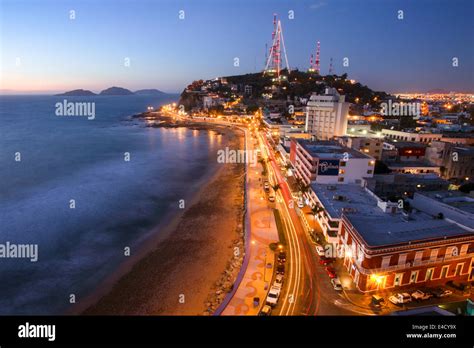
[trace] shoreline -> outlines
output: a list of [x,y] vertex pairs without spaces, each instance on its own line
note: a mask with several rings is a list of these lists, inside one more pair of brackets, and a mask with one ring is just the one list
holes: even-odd
[[[74,306],[67,314],[102,315],[211,315],[230,291],[242,263],[244,251],[243,237],[243,178],[244,166],[236,164],[225,164],[202,179],[204,185],[186,201],[186,208],[180,213],[172,212],[166,215],[163,222],[153,230],[134,254],[97,287],[95,291]],[[242,147],[243,137],[234,130],[224,126],[187,124],[180,123],[179,127],[217,132],[225,137],[227,146]],[[237,256],[233,253],[236,246],[241,251]]]

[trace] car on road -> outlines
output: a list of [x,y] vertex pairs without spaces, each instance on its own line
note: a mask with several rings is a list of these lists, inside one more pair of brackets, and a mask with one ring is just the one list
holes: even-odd
[[268,197],[269,202],[270,201],[271,202],[275,202],[275,196],[271,195]]
[[323,246],[319,245],[317,245],[316,248],[316,253],[321,257],[325,256],[325,250]]
[[266,304],[273,307],[277,304],[280,295],[281,289],[281,288],[276,286],[272,286],[269,291],[268,296],[267,294]]
[[264,305],[261,310],[259,314],[259,316],[270,316],[272,311],[272,307],[268,305]]
[[320,257],[319,262],[322,265],[326,266],[332,263],[333,263],[334,260],[329,258],[324,257]]
[[375,295],[372,295],[371,301],[370,305],[375,308],[378,309],[380,309],[384,303],[385,301],[383,297],[379,295],[373,294]]
[[283,264],[279,264],[277,267],[276,272],[278,274],[282,274],[283,276],[285,272],[285,268]]
[[337,277],[332,279],[331,278],[331,283],[334,289],[334,290],[338,291],[342,291],[343,290],[342,285],[339,279]]
[[286,261],[286,252],[282,251],[280,252],[279,253],[277,259],[279,263],[285,263]]
[[283,274],[277,274],[275,278],[274,286],[277,286],[281,287],[283,283],[284,278]]
[[453,292],[450,290],[439,287],[432,290],[431,293],[437,298],[441,298],[451,296]]
[[426,300],[430,299],[433,295],[432,294],[427,292],[423,292],[422,290],[417,290],[411,294],[411,296],[414,300],[419,301]]
[[336,278],[337,276],[336,272],[334,268],[330,266],[326,266],[328,267],[325,267],[325,269],[327,273],[330,278]]
[[412,301],[410,294],[406,293],[398,293],[389,297],[389,301],[396,305],[408,303]]

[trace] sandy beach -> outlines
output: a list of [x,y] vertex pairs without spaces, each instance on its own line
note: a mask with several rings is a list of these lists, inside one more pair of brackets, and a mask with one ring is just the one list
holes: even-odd
[[[120,276],[107,280],[94,294],[77,306],[75,312],[87,315],[211,315],[231,288],[243,258],[243,228],[242,230],[244,164],[222,164],[217,171],[194,197],[182,214],[166,222],[166,230],[159,231],[156,238],[150,238],[141,254],[122,268]],[[213,129],[224,136],[226,145],[232,148],[243,148],[243,138],[239,131],[235,131],[224,127],[203,125],[200,129]],[[240,252],[235,253],[236,246]]]

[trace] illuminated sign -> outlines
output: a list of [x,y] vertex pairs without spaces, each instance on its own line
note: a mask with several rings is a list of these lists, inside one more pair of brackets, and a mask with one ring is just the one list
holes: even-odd
[[339,160],[320,160],[318,164],[318,175],[333,176],[337,176],[339,172]]

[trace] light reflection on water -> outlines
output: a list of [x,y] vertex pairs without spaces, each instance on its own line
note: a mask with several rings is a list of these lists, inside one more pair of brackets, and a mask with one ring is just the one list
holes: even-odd
[[[58,97],[1,97],[0,119],[1,123],[0,152],[0,242],[34,243],[39,245],[39,260],[35,264],[25,260],[2,260],[0,271],[0,314],[48,314],[61,313],[68,304],[63,300],[73,291],[79,298],[89,292],[123,261],[123,246],[128,245],[134,248],[165,215],[175,209],[177,201],[197,190],[203,177],[215,170],[217,149],[223,138],[207,131],[135,127],[123,122],[124,117],[141,110],[153,102],[139,98],[90,98],[96,101],[97,120],[93,122],[80,119],[59,119],[52,115],[52,107]],[[21,150],[23,161],[19,163],[13,162],[11,154]],[[67,204],[72,197],[76,200],[76,209],[70,210]],[[123,160],[124,151],[131,154],[130,163]]]

